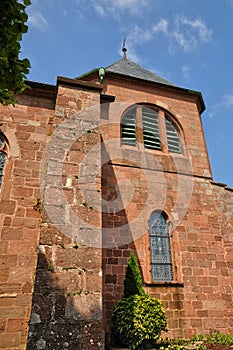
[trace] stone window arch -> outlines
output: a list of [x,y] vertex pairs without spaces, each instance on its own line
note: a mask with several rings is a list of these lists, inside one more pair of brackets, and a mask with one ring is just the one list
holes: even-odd
[[121,123],[121,140],[123,145],[137,146],[138,143],[148,149],[174,153],[182,153],[181,140],[179,130],[176,124],[170,115],[163,110],[155,106],[139,104],[131,107],[124,114]]
[[173,274],[172,257],[170,241],[170,234],[168,218],[164,212],[160,211],[152,211],[149,222],[150,234],[150,244],[151,262],[151,266],[152,282],[167,282],[173,280]]

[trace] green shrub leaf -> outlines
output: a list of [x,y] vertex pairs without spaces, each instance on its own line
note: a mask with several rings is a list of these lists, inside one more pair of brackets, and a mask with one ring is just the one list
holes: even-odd
[[142,286],[142,279],[141,275],[136,256],[135,256],[132,252],[128,261],[124,283],[124,297],[127,298],[132,295],[136,295],[137,294],[141,295],[145,294],[144,290]]
[[149,349],[156,344],[157,340],[160,338],[161,332],[167,330],[167,322],[165,313],[162,304],[159,300],[144,293],[143,295],[133,295],[127,298],[123,298],[114,308],[112,318],[115,337],[116,337],[120,345],[129,346],[133,349]]

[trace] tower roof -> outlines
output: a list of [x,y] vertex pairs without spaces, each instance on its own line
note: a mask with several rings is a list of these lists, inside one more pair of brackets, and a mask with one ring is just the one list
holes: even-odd
[[[173,84],[167,80],[154,73],[135,63],[129,60],[124,56],[122,59],[104,68],[106,73],[110,75],[115,75],[124,78],[129,78],[144,82],[147,82],[151,84],[160,84],[160,86],[171,89],[175,91],[183,93],[187,93],[197,98],[197,102],[199,106],[199,110],[201,114],[205,110],[205,106],[201,92],[184,88],[178,86]],[[98,77],[99,68],[96,68],[79,76],[74,79],[85,80],[90,80],[95,77]]]
[[145,80],[143,81],[147,81],[168,85],[173,86],[175,85],[156,74],[150,71],[131,61],[123,58],[115,63],[105,68],[106,72],[108,72],[118,74],[125,76]]

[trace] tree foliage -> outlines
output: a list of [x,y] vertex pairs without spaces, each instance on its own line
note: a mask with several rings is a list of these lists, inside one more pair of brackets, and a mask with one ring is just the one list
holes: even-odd
[[151,349],[151,347],[155,346],[162,332],[167,330],[167,322],[165,313],[161,301],[146,294],[142,286],[142,278],[136,257],[132,252],[128,261],[124,283],[124,295],[121,301],[114,306],[112,317],[112,340],[114,345],[118,345],[130,347],[130,349],[141,350]]
[[132,349],[143,350],[150,349],[156,345],[156,343],[160,337],[162,331],[167,331],[167,322],[165,312],[161,302],[157,299],[145,294],[143,295],[133,295],[128,298],[123,298],[114,308],[112,318],[115,338],[114,342],[122,346],[128,346]]
[[0,27],[0,103],[4,105],[13,104],[15,103],[14,94],[20,94],[25,90],[26,86],[24,82],[27,73],[29,73],[30,63],[28,59],[20,59],[19,56],[21,48],[20,42],[22,39],[22,35],[27,32],[28,28],[26,24],[28,17],[26,13],[26,7],[31,4],[31,0],[0,0],[0,14],[1,18]]
[[126,298],[132,295],[142,295],[145,293],[143,288],[142,285],[142,279],[141,275],[136,256],[135,256],[132,252],[128,261],[124,283],[124,297]]

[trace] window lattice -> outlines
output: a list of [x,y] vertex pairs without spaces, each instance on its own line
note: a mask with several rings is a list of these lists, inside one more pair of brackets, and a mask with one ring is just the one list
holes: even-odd
[[170,243],[169,226],[163,213],[159,212],[152,212],[150,220],[150,248],[151,252],[152,274],[152,279],[155,283],[155,281],[169,281],[173,280],[172,258],[171,253]]
[[5,141],[0,137],[0,186],[1,188],[2,180],[4,171],[5,163],[6,165],[7,156],[4,150]]
[[144,141],[144,145],[146,148],[160,150],[161,148],[160,143],[160,139],[158,123],[158,112],[154,110],[149,108],[143,107],[142,110],[143,133]]
[[166,130],[168,147],[168,151],[176,153],[181,153],[180,138],[177,130],[173,123],[168,119],[167,118],[165,119],[166,125]]
[[131,110],[127,112],[122,121],[121,127],[122,133],[122,144],[133,145],[133,146],[136,145],[136,109],[131,109]]
[[[140,105],[134,107],[127,111],[122,120],[121,127],[121,132],[122,144],[136,146],[137,142],[144,145],[145,148],[155,150],[161,150],[161,140],[166,139],[168,140],[163,147],[165,152],[181,153],[181,142],[178,130],[174,123],[166,116],[166,113],[157,109]],[[159,113],[161,114],[159,118]]]
[[0,187],[2,183],[2,180],[4,169],[6,162],[7,157],[5,153],[6,152],[0,151]]

